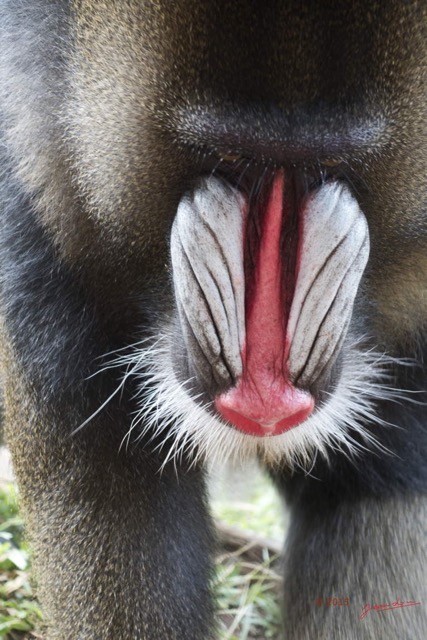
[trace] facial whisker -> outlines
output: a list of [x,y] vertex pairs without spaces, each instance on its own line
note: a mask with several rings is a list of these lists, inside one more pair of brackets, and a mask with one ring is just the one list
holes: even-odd
[[376,438],[372,428],[375,424],[388,428],[398,428],[375,413],[378,400],[411,401],[406,392],[391,385],[393,378],[388,368],[396,364],[396,359],[366,347],[367,339],[359,339],[344,348],[343,374],[334,391],[326,393],[326,400],[304,423],[279,436],[259,438],[241,433],[211,413],[210,404],[202,401],[201,394],[195,391],[195,378],[180,381],[176,378],[172,364],[173,340],[171,328],[160,330],[160,336],[111,361],[110,366],[126,367],[123,379],[116,390],[80,428],[105,407],[116,394],[122,391],[130,376],[138,388],[136,395],[138,406],[121,446],[130,444],[132,434],[136,433],[135,442],[143,440],[154,443],[155,450],[162,453],[161,472],[168,464],[179,465],[185,457],[192,467],[204,462],[210,465],[230,460],[240,465],[257,456],[272,466],[287,464],[290,469],[299,468],[310,476],[319,455],[328,461],[332,452],[340,452],[356,464],[358,456],[367,451],[390,455],[390,451]]

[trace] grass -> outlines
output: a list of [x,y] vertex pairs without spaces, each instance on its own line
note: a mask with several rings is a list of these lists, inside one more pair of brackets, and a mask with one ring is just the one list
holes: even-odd
[[[222,550],[217,558],[217,573],[214,586],[218,606],[219,640],[267,640],[279,637],[280,617],[278,603],[281,581],[275,567],[277,557],[266,548],[259,548],[256,562],[251,553],[251,543],[230,551]],[[9,640],[34,640],[43,638],[40,631],[42,618],[41,610],[35,600],[29,575],[29,553],[23,533],[23,524],[19,514],[16,490],[12,484],[0,485],[0,637]],[[215,517],[231,525],[272,538],[281,539],[283,535],[283,527],[277,517],[280,507],[273,490],[263,476],[251,474],[253,481],[248,485],[247,480],[236,476],[222,478],[221,485],[214,493],[213,508]],[[227,495],[230,485],[234,497],[231,501]]]
[[33,639],[39,637],[35,631],[42,617],[40,608],[34,599],[28,571],[29,567],[29,553],[23,535],[23,524],[18,511],[17,497],[15,487],[9,483],[0,488],[0,637],[9,640]]
[[[277,555],[271,553],[267,547],[258,549],[261,556],[256,563],[251,557],[249,544],[228,553],[221,553],[217,559],[217,574],[216,589],[220,627],[220,640],[265,640],[277,638],[280,634],[280,612],[278,604],[281,587],[281,580],[277,567]],[[268,480],[255,469],[251,468],[243,475],[233,472],[223,475],[214,493],[213,510],[217,519],[245,531],[274,539],[281,543],[284,535],[284,525],[280,517],[282,509],[277,496]]]
[[225,556],[220,556],[218,560],[216,589],[221,640],[261,640],[277,638],[280,628],[280,615],[277,603],[277,597],[281,582],[279,576],[271,567],[272,558],[267,555],[263,563],[250,562],[240,559],[238,554],[229,554]]

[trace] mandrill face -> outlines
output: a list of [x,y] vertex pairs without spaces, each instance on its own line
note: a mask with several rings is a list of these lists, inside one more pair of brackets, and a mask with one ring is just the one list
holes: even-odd
[[[298,200],[295,187],[282,170],[272,167],[257,183],[255,196],[221,178],[213,176],[202,179],[181,199],[171,232],[171,260],[177,316],[158,362],[153,358],[154,394],[142,410],[152,411],[151,403],[158,402],[157,414],[175,421],[172,430],[178,446],[195,443],[207,452],[220,453],[223,457],[258,453],[271,461],[307,455],[313,446],[322,448],[329,442],[346,442],[346,428],[368,414],[373,391],[367,373],[375,371],[374,358],[358,348],[348,331],[359,286],[369,255],[369,234],[366,219],[347,187],[339,181],[327,181]],[[153,353],[160,355],[162,347],[156,346]],[[357,404],[353,399],[354,393],[361,395]],[[168,379],[167,391],[160,380]]]
[[[120,8],[108,2],[96,7],[82,1],[83,14],[92,17],[80,25],[75,52],[76,80],[68,131],[80,151],[75,157],[76,183],[82,185],[91,216],[102,229],[102,238],[135,275],[119,285],[133,295],[152,289],[154,299],[163,299],[152,341],[124,359],[138,377],[140,406],[133,426],[143,425],[143,434],[158,436],[171,457],[189,450],[197,456],[245,457],[254,453],[271,462],[308,463],[316,450],[326,455],[329,446],[352,450],[364,439],[376,439],[366,424],[382,423],[376,412],[377,403],[391,396],[385,371],[416,337],[424,309],[416,293],[427,279],[421,184],[414,190],[411,166],[424,166],[420,148],[410,142],[424,129],[422,92],[412,92],[410,106],[404,90],[422,81],[423,67],[414,57],[414,44],[408,42],[407,56],[391,40],[406,9],[375,8],[374,14],[361,2],[335,7],[333,21],[328,8],[316,5],[305,11],[298,2],[272,3],[269,9],[256,3],[176,3],[172,12],[132,2]],[[117,63],[103,80],[100,71],[113,50]],[[97,23],[127,25],[123,32],[96,30]],[[426,168],[417,172],[419,183],[425,184]],[[189,33],[185,48],[177,34]]]

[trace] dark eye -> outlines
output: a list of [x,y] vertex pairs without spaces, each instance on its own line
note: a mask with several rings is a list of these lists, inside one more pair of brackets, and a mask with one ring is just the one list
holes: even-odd
[[222,154],[221,156],[221,160],[223,160],[225,162],[233,163],[238,161],[242,159],[242,156],[239,154],[235,154],[230,153],[226,154]]
[[321,159],[320,162],[321,166],[328,168],[335,168],[339,166],[342,162],[342,158],[332,157],[326,157],[328,158]]

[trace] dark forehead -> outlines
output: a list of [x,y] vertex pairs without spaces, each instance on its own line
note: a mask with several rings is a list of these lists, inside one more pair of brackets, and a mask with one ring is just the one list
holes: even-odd
[[270,98],[285,106],[288,95],[293,104],[297,99],[306,102],[326,94],[330,98],[353,98],[362,92],[366,95],[365,85],[386,91],[388,86],[396,86],[396,77],[404,78],[408,68],[413,69],[426,61],[427,43],[427,2],[389,0],[385,3],[366,0],[271,0],[267,2],[259,0],[174,0],[129,0],[125,2],[76,0],[73,5],[79,29],[89,38],[88,44],[103,38],[122,43],[124,56],[134,53],[143,61],[148,57],[167,78],[168,70],[182,85],[184,90],[203,91],[206,86],[231,95],[265,99]]

